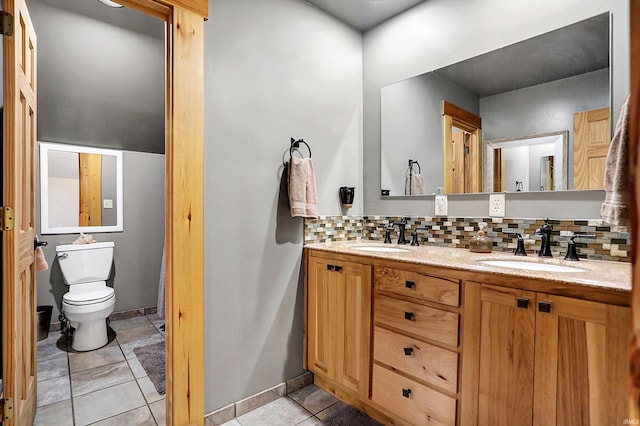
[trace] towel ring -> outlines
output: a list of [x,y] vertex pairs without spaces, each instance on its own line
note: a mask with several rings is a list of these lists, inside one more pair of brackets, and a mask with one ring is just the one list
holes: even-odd
[[411,174],[413,171],[413,165],[417,165],[418,167],[418,174],[421,174],[421,168],[419,162],[414,160],[409,159],[408,161],[409,171]]
[[289,153],[290,151],[290,157],[294,156],[293,155],[293,150],[295,149],[299,149],[301,143],[305,145],[307,148],[309,152],[309,158],[311,158],[311,151],[310,147],[307,142],[306,142],[302,139],[295,140],[294,138],[291,138],[291,143]]

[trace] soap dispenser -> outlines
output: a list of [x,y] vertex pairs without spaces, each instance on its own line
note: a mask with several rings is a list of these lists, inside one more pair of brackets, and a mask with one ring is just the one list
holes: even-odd
[[480,226],[480,230],[478,231],[477,235],[472,238],[469,244],[469,248],[471,252],[480,253],[490,253],[492,250],[492,240],[486,236],[482,226]]

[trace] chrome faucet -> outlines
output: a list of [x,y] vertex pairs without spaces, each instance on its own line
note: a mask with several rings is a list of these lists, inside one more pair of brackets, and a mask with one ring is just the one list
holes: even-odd
[[553,225],[549,223],[549,219],[545,217],[544,221],[544,225],[537,229],[534,234],[542,236],[541,244],[541,248],[537,255],[540,257],[552,257],[551,248],[551,233],[553,229]]

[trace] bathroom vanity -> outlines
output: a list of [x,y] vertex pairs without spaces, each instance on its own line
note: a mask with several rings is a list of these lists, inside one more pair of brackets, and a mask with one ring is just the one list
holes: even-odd
[[305,367],[314,372],[316,384],[385,424],[444,425],[582,424],[587,425],[618,424],[627,416],[629,304],[631,269],[628,263],[593,261],[567,262],[559,259],[517,258],[507,253],[479,254],[460,249],[425,246],[421,247],[397,246],[374,242],[316,243],[305,247]]

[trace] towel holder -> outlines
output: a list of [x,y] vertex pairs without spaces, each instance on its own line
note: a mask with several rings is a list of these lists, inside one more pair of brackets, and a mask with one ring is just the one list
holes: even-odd
[[307,148],[309,152],[309,158],[311,158],[311,150],[309,144],[302,139],[300,139],[296,140],[295,138],[291,138],[291,143],[289,151],[290,153],[290,158],[291,156],[292,158],[294,149],[298,150],[300,146],[301,143],[305,145]]
[[409,159],[408,162],[409,171],[413,174],[413,165],[417,165],[418,167],[418,174],[421,174],[421,169],[420,165],[418,161]]

